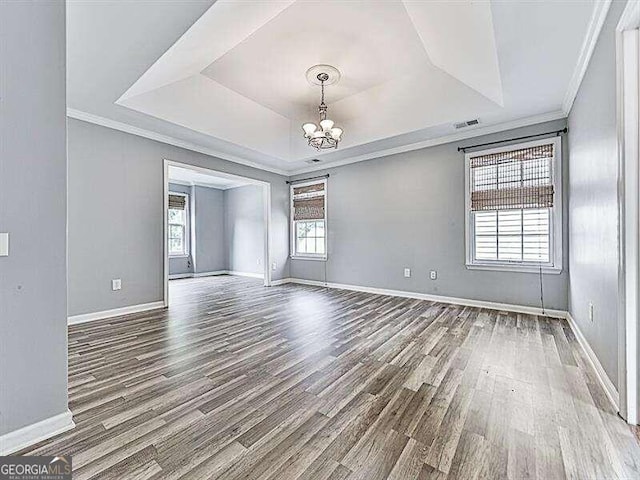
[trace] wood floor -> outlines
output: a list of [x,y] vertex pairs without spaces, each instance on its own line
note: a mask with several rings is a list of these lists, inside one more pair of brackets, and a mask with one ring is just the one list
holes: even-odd
[[630,429],[613,411],[565,321],[363,293],[295,285],[265,288],[256,280],[225,276],[172,281],[170,309],[69,327],[69,373],[70,405],[77,427],[23,454],[72,454],[75,479],[303,479],[396,480],[460,478],[614,479],[640,477],[640,449]]

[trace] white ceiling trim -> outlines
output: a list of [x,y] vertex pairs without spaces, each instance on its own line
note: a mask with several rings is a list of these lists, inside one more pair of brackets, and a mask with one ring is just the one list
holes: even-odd
[[160,142],[218,158],[260,170],[286,176],[291,174],[287,171],[265,166],[248,160],[211,149],[200,146],[196,144],[165,135],[152,131],[144,129],[79,110],[68,108],[67,113],[68,117],[106,127]]
[[537,115],[489,126],[481,127],[454,134],[444,136],[420,142],[382,150],[341,160],[335,162],[324,164],[318,164],[289,172],[289,175],[294,175],[328,169],[381,157],[425,148],[454,142],[503,131],[555,120],[566,118],[566,114],[562,111],[557,111],[544,114]]
[[241,158],[226,154],[188,142],[116,121],[74,109],[67,109],[67,116],[73,118],[164,143],[254,168],[284,176],[293,176],[299,174],[328,169],[381,157],[425,148],[467,139],[525,126],[566,118],[566,114],[562,111],[558,111],[527,117],[517,120],[473,129],[420,142],[382,150],[333,162],[289,171],[271,168]]
[[611,0],[598,0],[594,2],[594,7],[582,48],[563,102],[562,107],[563,112],[568,115],[571,109],[589,64],[598,39],[611,4]]

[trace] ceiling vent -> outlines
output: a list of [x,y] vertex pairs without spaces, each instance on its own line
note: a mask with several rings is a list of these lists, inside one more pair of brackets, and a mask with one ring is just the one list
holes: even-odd
[[309,164],[314,164],[319,163],[322,161],[319,159],[311,159],[304,161]]
[[454,124],[454,128],[457,129],[465,128],[471,126],[473,126],[479,124],[479,123],[478,119],[474,119],[472,120],[466,121]]

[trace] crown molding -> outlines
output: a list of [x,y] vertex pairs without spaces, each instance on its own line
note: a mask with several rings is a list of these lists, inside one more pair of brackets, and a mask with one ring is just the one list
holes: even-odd
[[196,144],[148,130],[79,110],[67,108],[67,117],[113,129],[170,145],[203,154],[246,166],[268,172],[284,176],[290,175],[288,171],[270,167],[232,155],[227,154],[216,150],[200,146]]
[[489,126],[482,126],[466,131],[392,148],[378,150],[378,151],[356,156],[341,160],[288,171],[269,167],[244,159],[223,153],[172,137],[92,114],[74,109],[67,109],[67,116],[73,118],[146,138],[163,143],[219,158],[235,163],[287,177],[341,166],[381,157],[459,141],[485,135],[545,122],[566,118],[566,114],[562,111],[556,111]]
[[562,111],[558,110],[553,112],[527,117],[512,121],[486,126],[481,126],[470,130],[419,142],[382,150],[329,163],[321,163],[316,165],[295,170],[288,174],[292,176],[311,172],[324,170],[385,156],[417,150],[425,148],[459,141],[512,129],[519,128],[540,123],[562,119],[566,118],[566,114]]
[[594,2],[593,12],[590,21],[581,49],[580,54],[567,90],[562,106],[562,111],[568,116],[586,72],[609,9],[611,4],[611,0],[599,0]]

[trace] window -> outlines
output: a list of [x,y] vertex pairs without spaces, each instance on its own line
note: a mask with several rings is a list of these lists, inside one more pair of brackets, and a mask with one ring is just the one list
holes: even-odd
[[188,255],[188,198],[187,194],[170,193],[168,204],[168,242],[169,256],[184,256]]
[[473,268],[537,272],[541,266],[545,272],[560,273],[562,266],[562,230],[561,181],[560,174],[561,138],[543,140],[466,154],[467,268]]
[[291,254],[292,258],[298,258],[322,260],[326,260],[327,256],[326,227],[326,180],[295,184],[291,186],[291,205],[292,239]]

